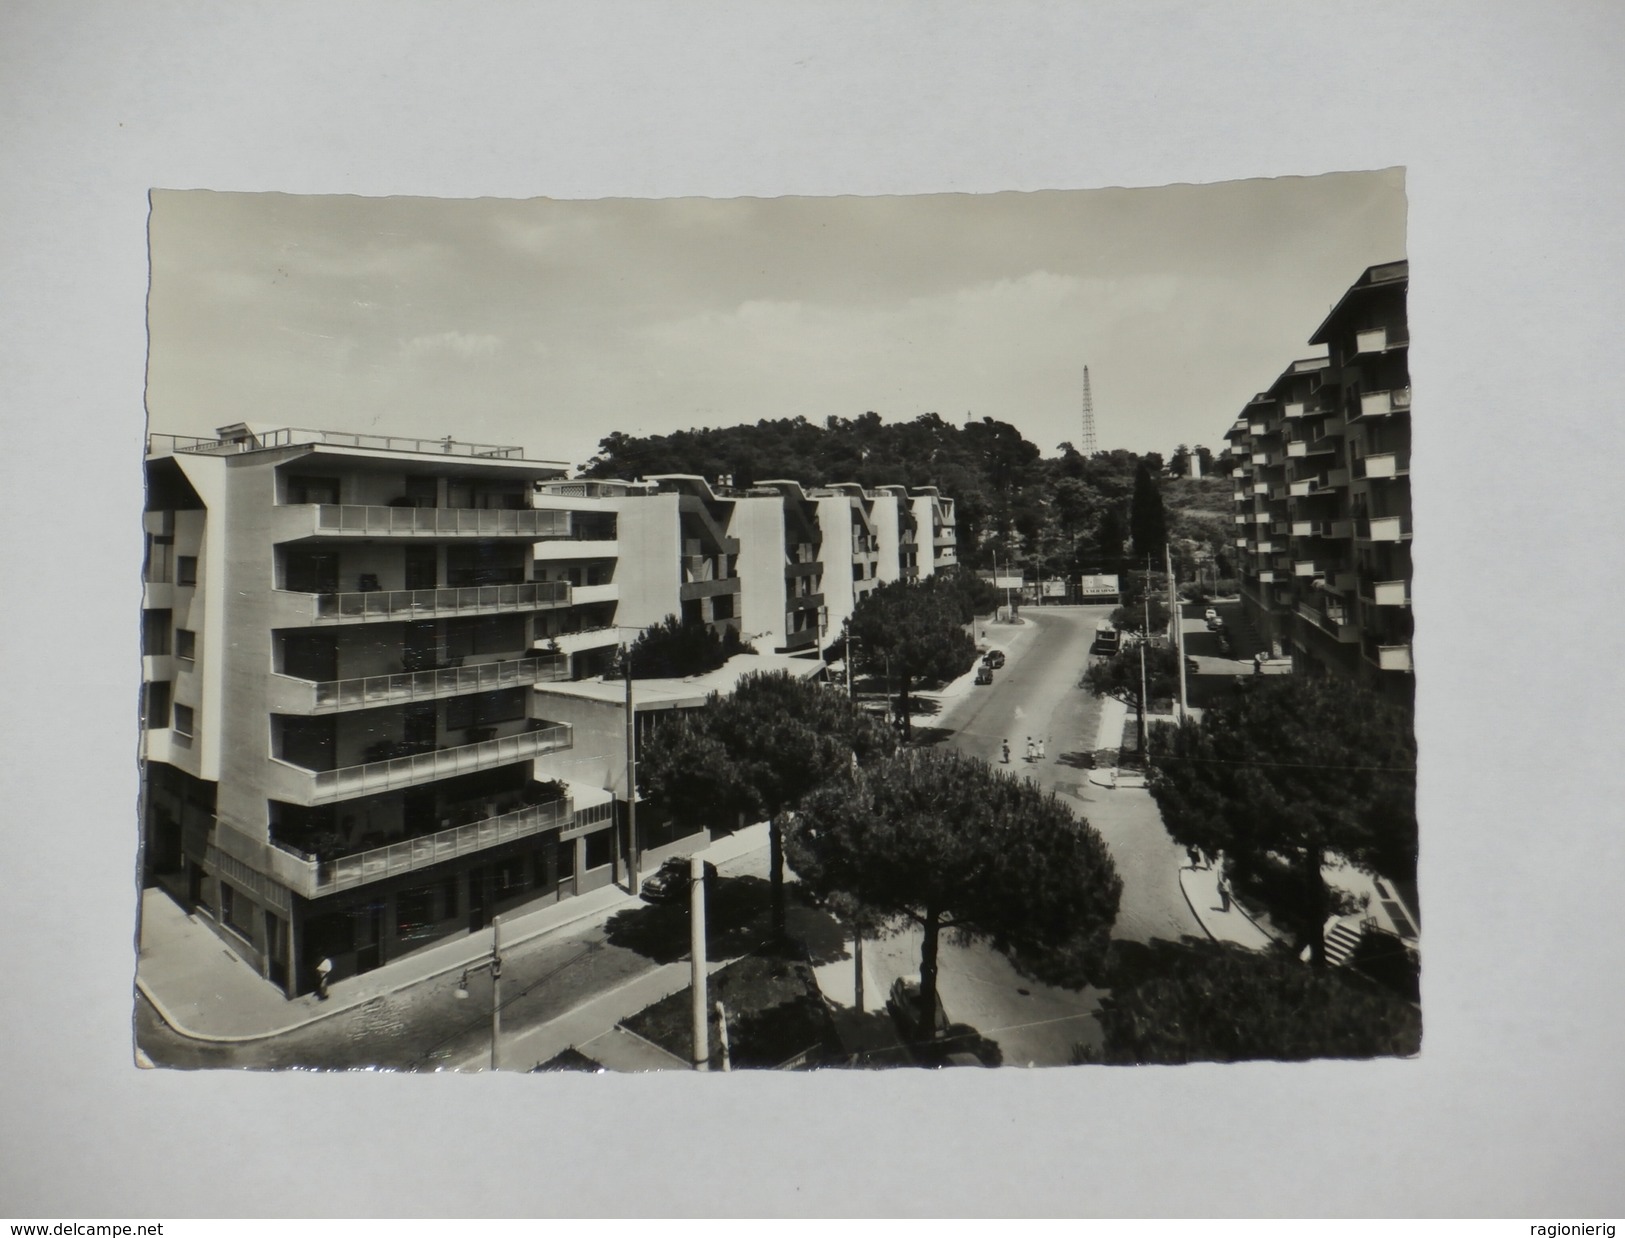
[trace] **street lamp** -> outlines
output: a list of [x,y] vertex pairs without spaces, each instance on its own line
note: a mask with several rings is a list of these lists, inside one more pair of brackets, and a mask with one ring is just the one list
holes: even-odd
[[502,965],[500,937],[501,919],[499,915],[492,918],[492,948],[489,958],[465,967],[455,993],[456,999],[465,1000],[470,996],[468,985],[470,975],[477,971],[488,970],[492,977],[490,1070],[495,1071],[500,1069],[501,1008],[500,986]]

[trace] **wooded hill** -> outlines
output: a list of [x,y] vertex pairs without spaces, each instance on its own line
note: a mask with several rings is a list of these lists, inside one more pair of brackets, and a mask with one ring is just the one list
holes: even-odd
[[[1229,480],[1223,476],[1197,479],[1163,477],[1163,456],[1117,450],[1084,457],[1066,442],[1048,459],[1012,425],[989,417],[958,426],[931,412],[908,422],[884,422],[874,411],[855,418],[830,417],[821,425],[799,417],[641,437],[616,432],[601,440],[597,455],[582,468],[586,477],[631,479],[661,473],[695,474],[743,488],[763,480],[790,478],[809,486],[854,482],[863,485],[935,486],[956,501],[960,562],[980,569],[992,566],[993,559],[1055,574],[1119,570],[1126,556],[1136,558],[1130,532],[1130,506],[1138,467],[1143,463],[1163,494],[1170,539],[1193,538],[1218,553],[1228,533]],[[1221,467],[1205,449],[1198,449],[1205,467]],[[1182,444],[1173,459],[1189,458]]]

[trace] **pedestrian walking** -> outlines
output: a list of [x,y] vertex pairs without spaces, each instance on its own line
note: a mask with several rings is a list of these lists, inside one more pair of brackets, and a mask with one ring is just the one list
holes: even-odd
[[1225,912],[1230,912],[1232,901],[1232,893],[1228,877],[1221,874],[1218,879],[1217,886],[1220,902],[1220,911]]
[[1201,868],[1199,850],[1194,846],[1187,846],[1186,850],[1190,868],[1194,871]]
[[1010,744],[1007,737],[1002,743],[1002,763],[1006,764],[1010,764]]
[[1039,761],[1045,760],[1045,740],[1041,737],[1037,740],[1036,747],[1036,754]]
[[334,966],[330,957],[323,957],[318,963],[315,968],[317,980],[316,994],[319,1000],[326,1000],[330,997],[328,989],[330,977]]
[[1025,759],[1030,764],[1035,758],[1035,745],[1032,737],[1028,736],[1026,740]]

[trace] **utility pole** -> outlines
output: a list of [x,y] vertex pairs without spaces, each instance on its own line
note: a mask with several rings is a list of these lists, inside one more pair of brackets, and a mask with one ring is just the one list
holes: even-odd
[[693,1062],[695,1071],[709,1071],[709,1038],[707,992],[704,860],[698,854],[690,858],[691,910],[691,971]]
[[630,662],[627,658],[623,663],[625,698],[625,726],[628,850],[627,862],[628,892],[635,894],[638,889],[638,847],[636,817],[636,804],[637,794],[635,778],[636,757],[635,716]]
[[1182,616],[1178,599],[1178,588],[1174,582],[1170,548],[1165,547],[1165,564],[1170,585],[1169,605],[1171,621],[1174,631],[1175,649],[1178,665],[1179,699],[1179,720],[1184,721],[1188,713],[1188,697],[1186,663]]
[[1143,764],[1148,754],[1148,741],[1146,717],[1148,684],[1146,650],[1150,637],[1149,614],[1150,566],[1150,556],[1147,555],[1145,576],[1142,601],[1144,610],[1143,633],[1140,648],[1141,691],[1139,695],[1138,726],[1139,750]]

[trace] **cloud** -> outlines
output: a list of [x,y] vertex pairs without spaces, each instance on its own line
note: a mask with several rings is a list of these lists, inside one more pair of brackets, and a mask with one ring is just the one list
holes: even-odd
[[502,345],[501,337],[491,334],[469,333],[453,330],[434,334],[417,336],[401,342],[401,352],[407,359],[448,355],[464,359],[472,359],[493,356]]

